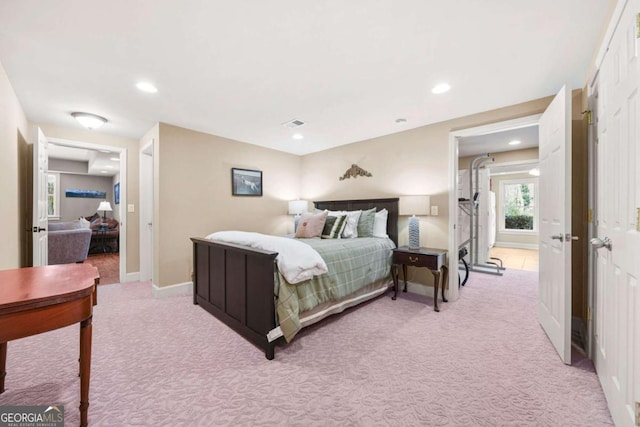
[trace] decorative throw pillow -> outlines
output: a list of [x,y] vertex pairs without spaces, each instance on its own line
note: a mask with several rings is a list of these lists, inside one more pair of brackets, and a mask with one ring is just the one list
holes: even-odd
[[340,238],[341,234],[345,227],[347,220],[347,215],[342,215],[338,216],[327,216],[321,237],[324,239],[335,239]]
[[303,213],[300,219],[298,227],[295,234],[295,238],[308,238],[321,237],[324,226],[328,213],[328,211],[324,211],[318,214],[308,213]]
[[368,210],[362,211],[357,226],[357,237],[372,237],[373,233],[375,213],[377,212],[375,207]]
[[362,213],[362,210],[355,211],[349,211],[345,213],[348,215],[345,227],[341,237],[344,238],[354,238],[358,237],[358,233],[357,228],[360,217]]
[[376,212],[374,218],[373,237],[377,237],[388,238],[387,230],[387,226],[388,212],[385,208],[380,211]]

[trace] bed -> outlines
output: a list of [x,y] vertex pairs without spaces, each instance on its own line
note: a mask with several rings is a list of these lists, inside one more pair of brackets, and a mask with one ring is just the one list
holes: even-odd
[[[247,246],[193,237],[193,281],[194,285],[193,303],[200,306],[265,352],[266,359],[273,360],[276,345],[284,340],[287,333],[282,331],[277,313],[281,312],[282,300],[289,297],[292,287],[306,284],[290,285],[284,280],[276,264],[277,253],[253,248]],[[301,329],[334,314],[383,294],[393,284],[390,273],[391,247],[398,245],[398,198],[376,199],[328,201],[317,201],[313,203],[318,210],[343,211],[366,210],[374,207],[379,211],[385,208],[388,212],[387,223],[388,239],[380,239],[378,246],[385,240],[389,241],[388,259],[385,277],[376,277],[374,282],[334,301],[323,302],[309,310],[300,311],[295,322]],[[357,241],[359,239],[337,239]]]

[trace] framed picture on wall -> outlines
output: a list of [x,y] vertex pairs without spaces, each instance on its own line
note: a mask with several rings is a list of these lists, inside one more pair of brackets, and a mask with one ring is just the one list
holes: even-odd
[[232,195],[237,196],[262,196],[262,171],[234,168],[231,169],[232,175]]
[[120,203],[120,184],[119,182],[114,185],[114,201],[116,205]]

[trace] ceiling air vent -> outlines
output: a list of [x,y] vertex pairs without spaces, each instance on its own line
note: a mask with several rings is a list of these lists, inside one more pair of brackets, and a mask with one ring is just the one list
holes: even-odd
[[306,123],[302,121],[297,119],[292,119],[294,120],[291,120],[282,124],[285,127],[291,129],[299,127],[304,125]]

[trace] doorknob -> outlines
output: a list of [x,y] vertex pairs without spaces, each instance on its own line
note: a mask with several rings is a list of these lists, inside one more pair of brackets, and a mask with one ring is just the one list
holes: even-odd
[[561,241],[561,242],[564,241],[564,237],[563,234],[559,234],[550,236],[552,238],[550,239],[555,239]]
[[612,241],[608,237],[604,237],[604,239],[597,238],[593,238],[589,241],[593,247],[593,248],[598,249],[604,247],[608,249],[610,252],[612,249]]

